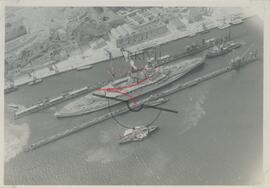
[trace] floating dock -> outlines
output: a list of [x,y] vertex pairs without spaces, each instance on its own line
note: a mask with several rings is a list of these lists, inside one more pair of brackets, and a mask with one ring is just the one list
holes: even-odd
[[[238,60],[237,58],[227,66],[218,70],[195,79],[182,84],[179,84],[171,88],[164,91],[159,92],[158,94],[152,95],[151,96],[141,100],[138,104],[142,104],[153,101],[156,104],[151,104],[154,105],[158,105],[168,101],[161,97],[164,97],[179,91],[196,85],[202,82],[231,71],[233,70],[237,70],[241,67],[249,63],[253,62],[257,60],[256,54],[251,54],[250,56],[246,57],[238,57]],[[48,144],[54,141],[58,140],[74,133],[89,127],[101,122],[109,119],[113,116],[116,116],[125,113],[129,111],[127,107],[123,107],[118,110],[111,112],[99,117],[93,119],[93,120],[74,127],[63,132],[57,134],[45,139],[39,141],[35,143],[30,145],[26,150],[27,151],[31,151]]]

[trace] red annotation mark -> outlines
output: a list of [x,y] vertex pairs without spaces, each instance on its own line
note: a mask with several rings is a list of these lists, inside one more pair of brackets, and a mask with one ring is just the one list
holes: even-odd
[[149,79],[147,78],[149,77],[145,77],[145,78],[135,83],[134,83],[120,87],[114,88],[98,88],[95,90],[100,91],[110,92],[119,93],[127,96],[130,102],[133,102],[135,106],[138,106],[138,104],[134,97],[127,92],[123,91],[123,89],[131,88],[140,84]]

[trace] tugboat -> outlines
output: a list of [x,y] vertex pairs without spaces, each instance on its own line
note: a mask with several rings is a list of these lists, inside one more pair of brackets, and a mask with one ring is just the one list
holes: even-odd
[[152,133],[157,130],[158,130],[158,127],[156,126],[147,126],[149,127],[141,126],[137,126],[131,129],[127,129],[120,138],[119,144],[123,144],[131,142],[139,141],[143,141],[142,140],[150,135],[150,133]]
[[211,58],[219,56],[224,55],[230,52],[234,49],[241,47],[242,44],[240,42],[236,42],[230,41],[230,42],[219,44],[221,45],[217,45],[207,51],[207,58]]

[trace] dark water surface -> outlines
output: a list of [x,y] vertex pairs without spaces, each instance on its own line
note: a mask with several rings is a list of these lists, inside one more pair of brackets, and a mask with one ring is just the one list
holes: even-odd
[[[169,96],[170,101],[162,106],[180,111],[177,115],[163,112],[155,125],[160,126],[160,131],[143,141],[120,146],[117,143],[119,135],[123,130],[113,120],[109,120],[31,152],[21,152],[5,163],[5,184],[65,184],[69,185],[94,184],[175,184],[183,185],[190,184],[254,184],[259,183],[262,172],[262,139],[263,135],[262,114],[263,64],[261,60],[243,67],[239,72],[233,71],[220,76],[193,87]],[[5,103],[30,105],[47,96],[56,96],[66,90],[92,84],[100,80],[105,80],[111,78],[106,71],[110,65],[104,63],[95,65],[94,69],[78,72],[74,71],[46,79],[42,84],[22,87],[18,91],[5,96]],[[24,123],[28,124],[30,132],[28,144],[62,131],[89,120],[98,115],[109,110],[74,118],[57,119],[52,115],[55,110],[60,108],[65,104],[60,104],[50,109],[16,120],[12,120],[10,112],[6,111],[6,121],[19,126]],[[255,17],[244,21],[246,23],[231,27],[232,37],[238,41],[243,41],[247,43],[235,52],[240,54],[248,48],[251,44],[258,49],[261,57],[263,57],[263,30],[261,20]],[[234,53],[208,60],[203,68],[176,82],[184,82],[225,66]],[[130,113],[117,118],[122,121],[131,125],[140,125],[150,120],[159,112],[152,109],[146,109],[137,113]],[[179,53],[187,44],[202,40],[202,35],[198,35],[193,38],[185,38],[162,46],[162,54]],[[224,35],[229,31],[217,29],[203,35],[207,39],[213,37]],[[115,67],[122,70],[127,70],[128,66],[122,61],[115,62]],[[10,126],[6,122],[6,127]]]

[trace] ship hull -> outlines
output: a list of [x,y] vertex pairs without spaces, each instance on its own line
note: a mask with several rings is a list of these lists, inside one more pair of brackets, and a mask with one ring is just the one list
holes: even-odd
[[[197,58],[193,60],[192,65],[191,65],[183,71],[180,72],[174,75],[168,77],[165,81],[163,80],[152,85],[142,87],[128,94],[130,94],[134,98],[138,97],[157,90],[171,83],[172,83],[185,75],[196,68],[203,64],[204,64],[204,58]],[[105,100],[105,102],[101,105],[97,107],[92,108],[88,108],[86,107],[82,110],[76,110],[74,111],[65,109],[65,107],[59,111],[55,113],[55,116],[59,118],[70,117],[78,116],[83,115],[90,113],[108,108],[109,106],[113,106],[120,103],[119,101],[110,100],[110,101]],[[124,100],[127,100],[127,96],[123,94],[120,98]],[[89,94],[92,95],[92,94],[93,93]]]

